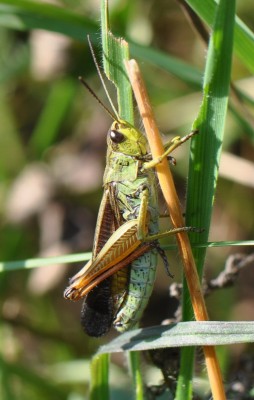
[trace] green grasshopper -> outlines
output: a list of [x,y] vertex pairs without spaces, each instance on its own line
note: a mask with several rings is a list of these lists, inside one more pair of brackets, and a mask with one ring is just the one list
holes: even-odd
[[81,314],[81,323],[86,333],[91,336],[98,337],[106,334],[113,325],[119,332],[123,332],[135,326],[141,317],[149,299],[154,285],[158,252],[162,257],[168,271],[169,270],[166,255],[159,245],[158,239],[180,232],[194,230],[190,227],[182,227],[159,233],[159,217],[157,195],[157,180],[154,171],[154,167],[161,159],[166,157],[174,161],[169,155],[174,149],[187,140],[196,132],[192,132],[188,135],[182,138],[177,137],[170,143],[160,160],[152,160],[151,154],[147,152],[148,144],[144,135],[129,123],[119,118],[114,108],[114,114],[104,106],[87,84],[81,77],[82,82],[104,107],[114,120],[107,134],[107,154],[106,167],[103,180],[104,192],[98,216],[93,249],[92,258],[71,280],[64,293],[65,299],[76,300],[84,298]]

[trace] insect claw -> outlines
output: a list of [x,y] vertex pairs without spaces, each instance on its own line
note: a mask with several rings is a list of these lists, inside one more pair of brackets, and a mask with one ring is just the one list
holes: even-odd
[[172,156],[168,155],[167,158],[170,164],[171,165],[176,166],[177,163],[175,158]]
[[192,134],[193,137],[194,135],[199,133],[199,129],[195,129],[189,134]]

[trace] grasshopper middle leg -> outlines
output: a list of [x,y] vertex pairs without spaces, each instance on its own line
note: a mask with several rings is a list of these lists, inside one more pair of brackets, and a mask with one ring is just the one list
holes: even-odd
[[143,242],[151,242],[169,236],[174,235],[181,232],[197,232],[197,228],[193,227],[189,227],[185,226],[181,227],[173,228],[169,230],[163,232],[159,232],[154,234],[150,234],[147,232],[147,228],[149,216],[148,202],[149,194],[149,190],[148,188],[144,188],[142,192],[141,204],[137,221],[138,221],[137,233],[138,239],[142,241]]

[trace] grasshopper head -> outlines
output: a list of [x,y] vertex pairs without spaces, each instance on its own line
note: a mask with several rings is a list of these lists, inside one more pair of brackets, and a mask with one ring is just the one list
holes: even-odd
[[147,154],[147,141],[144,135],[133,126],[127,122],[123,120],[117,120],[119,121],[114,121],[108,133],[108,139],[107,137],[108,146],[114,151],[133,156],[141,156]]

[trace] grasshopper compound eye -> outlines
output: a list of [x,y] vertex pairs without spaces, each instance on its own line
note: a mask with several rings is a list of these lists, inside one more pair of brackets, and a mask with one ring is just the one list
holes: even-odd
[[120,132],[116,130],[111,130],[110,133],[110,137],[113,143],[121,143],[125,140],[125,136]]

